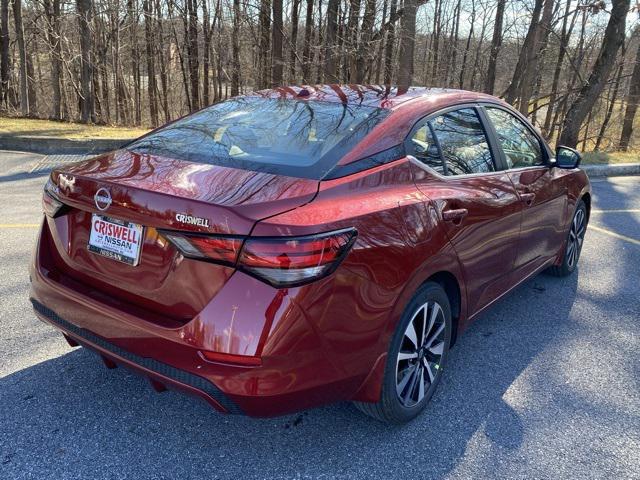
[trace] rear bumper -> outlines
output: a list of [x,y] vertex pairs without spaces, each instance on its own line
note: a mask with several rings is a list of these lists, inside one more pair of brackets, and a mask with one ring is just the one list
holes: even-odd
[[141,357],[112,344],[90,332],[71,323],[62,318],[53,311],[36,300],[31,298],[34,310],[40,319],[60,329],[64,334],[83,346],[93,350],[105,358],[126,366],[162,384],[202,397],[218,411],[225,413],[241,414],[242,410],[212,383],[201,377],[150,358]]

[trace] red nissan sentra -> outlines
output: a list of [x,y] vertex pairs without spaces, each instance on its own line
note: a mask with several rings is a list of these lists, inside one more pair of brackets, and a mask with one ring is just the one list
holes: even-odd
[[124,365],[149,378],[157,390],[173,387],[202,397],[219,411],[257,416],[271,416],[348,399],[369,415],[388,422],[406,422],[422,412],[443,374],[450,346],[478,314],[523,281],[543,270],[562,276],[573,273],[579,258],[591,206],[590,183],[578,166],[581,156],[569,148],[559,147],[555,155],[522,115],[500,100],[484,94],[452,90],[331,85],[281,88],[245,95],[211,106],[156,130],[120,150],[53,171],[45,187],[43,202],[45,215],[31,269],[31,299],[38,317],[60,329],[71,345],[82,345],[99,353],[108,367]]

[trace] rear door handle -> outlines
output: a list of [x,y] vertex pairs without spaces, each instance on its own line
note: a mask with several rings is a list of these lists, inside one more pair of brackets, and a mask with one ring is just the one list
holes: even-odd
[[467,209],[461,208],[463,209],[458,209],[444,210],[442,213],[443,219],[446,221],[450,221],[455,223],[459,223],[468,213]]
[[535,197],[535,193],[520,193],[520,197],[523,202],[528,206],[530,206],[533,204]]

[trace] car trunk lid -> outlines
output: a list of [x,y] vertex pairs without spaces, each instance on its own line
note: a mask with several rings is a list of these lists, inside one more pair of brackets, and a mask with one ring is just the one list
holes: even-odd
[[[118,152],[55,170],[51,178],[56,187],[56,195],[68,208],[64,215],[49,220],[49,225],[58,258],[56,268],[75,281],[91,287],[107,300],[122,303],[122,308],[144,309],[182,322],[194,317],[224,285],[234,271],[232,267],[185,259],[158,231],[165,230],[234,235],[249,235],[256,221],[297,207],[311,201],[317,192],[318,181],[197,163],[124,151]],[[95,215],[104,216],[108,221],[139,223],[144,229],[138,265],[132,266],[88,250]]]

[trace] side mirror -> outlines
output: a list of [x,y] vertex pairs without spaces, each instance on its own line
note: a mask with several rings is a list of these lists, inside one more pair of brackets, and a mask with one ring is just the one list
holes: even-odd
[[564,146],[559,146],[556,150],[556,160],[555,165],[559,168],[568,169],[572,169],[577,168],[580,164],[582,158],[579,152],[572,148]]

